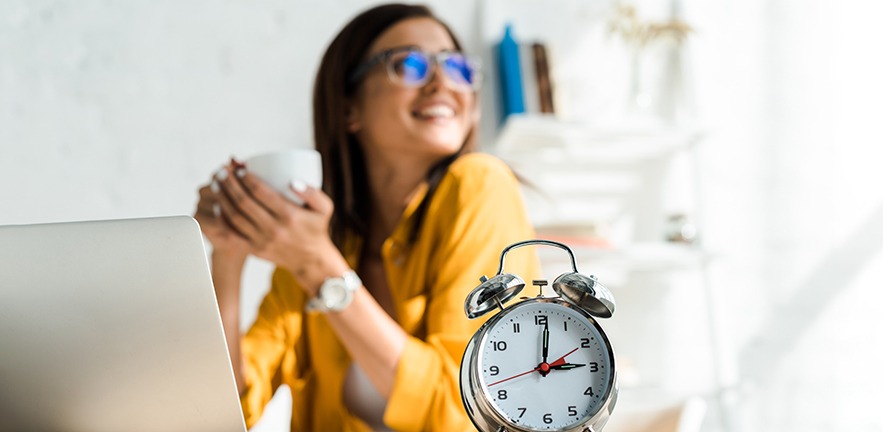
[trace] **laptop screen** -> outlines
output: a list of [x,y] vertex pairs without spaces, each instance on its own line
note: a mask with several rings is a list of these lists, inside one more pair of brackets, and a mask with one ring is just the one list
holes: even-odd
[[172,217],[9,226],[0,227],[0,420],[0,430],[83,431],[241,431],[245,429],[200,230],[192,217]]

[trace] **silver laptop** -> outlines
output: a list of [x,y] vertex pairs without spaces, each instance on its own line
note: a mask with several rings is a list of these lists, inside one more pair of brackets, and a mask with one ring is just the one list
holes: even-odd
[[200,230],[192,217],[174,217],[14,226],[0,226],[0,431],[188,431],[245,431],[244,424]]

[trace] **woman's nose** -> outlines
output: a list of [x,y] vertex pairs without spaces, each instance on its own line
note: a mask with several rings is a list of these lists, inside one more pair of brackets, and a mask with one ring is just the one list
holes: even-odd
[[429,77],[426,83],[424,84],[423,89],[427,91],[434,92],[440,90],[444,85],[450,89],[453,89],[451,80],[446,76],[442,68],[437,61],[432,61],[429,72]]

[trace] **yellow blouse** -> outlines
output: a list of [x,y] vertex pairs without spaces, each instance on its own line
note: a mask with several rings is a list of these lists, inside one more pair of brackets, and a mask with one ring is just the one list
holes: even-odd
[[[399,224],[383,246],[382,255],[398,323],[410,336],[398,365],[393,389],[384,414],[384,423],[395,431],[461,431],[474,429],[464,410],[459,393],[459,367],[466,344],[484,320],[468,320],[464,312],[464,299],[477,284],[481,275],[493,276],[498,270],[500,252],[511,243],[533,238],[534,234],[525,212],[518,182],[507,166],[492,156],[476,153],[462,156],[452,164],[432,198],[417,240],[407,247],[413,213],[425,196],[426,185],[408,205]],[[351,363],[351,358],[322,314],[304,312],[305,294],[288,271],[276,268],[272,280],[272,287],[262,302],[257,319],[244,338],[242,348],[248,384],[241,400],[247,426],[255,424],[278,386],[284,383],[291,388],[293,402],[291,431],[366,431],[367,426],[346,410],[342,393],[344,379]],[[505,271],[517,274],[527,281],[540,275],[537,254],[530,248],[520,248],[507,255]],[[356,269],[357,250],[345,250],[344,254],[351,266]]]

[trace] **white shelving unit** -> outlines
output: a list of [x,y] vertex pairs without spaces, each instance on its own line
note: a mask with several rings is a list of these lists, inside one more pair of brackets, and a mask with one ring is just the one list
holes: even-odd
[[516,115],[510,117],[498,138],[496,150],[500,153],[516,158],[527,156],[533,158],[539,155],[545,162],[560,163],[571,163],[576,159],[586,163],[631,163],[668,156],[676,152],[688,149],[698,142],[702,135],[697,127],[674,127],[648,123],[629,123],[594,125],[578,122],[563,121],[551,115]]
[[[562,121],[550,116],[528,115],[510,117],[496,141],[495,153],[512,166],[525,183],[525,198],[539,237],[560,240],[574,249],[580,271],[596,275],[617,297],[617,314],[605,326],[618,353],[622,391],[617,411],[622,414],[612,416],[609,432],[633,431],[636,418],[658,411],[690,423],[695,431],[699,430],[702,414],[696,411],[720,391],[720,360],[716,348],[711,295],[706,269],[713,256],[695,244],[674,243],[665,240],[666,218],[673,212],[683,212],[698,220],[697,173],[692,159],[703,134],[699,128],[632,123],[597,125]],[[570,268],[567,255],[551,248],[539,250],[546,276],[552,278]],[[689,421],[676,410],[690,406]]]
[[532,203],[530,207],[532,219],[540,231],[563,232],[571,238],[576,231],[582,236],[594,234],[620,246],[642,243],[656,243],[665,237],[666,218],[675,213],[695,213],[696,203],[696,194],[690,185],[696,181],[693,166],[688,159],[703,134],[696,127],[674,127],[641,123],[596,126],[582,123],[561,121],[551,116],[527,115],[510,117],[497,140],[495,150],[526,182],[525,194]]

